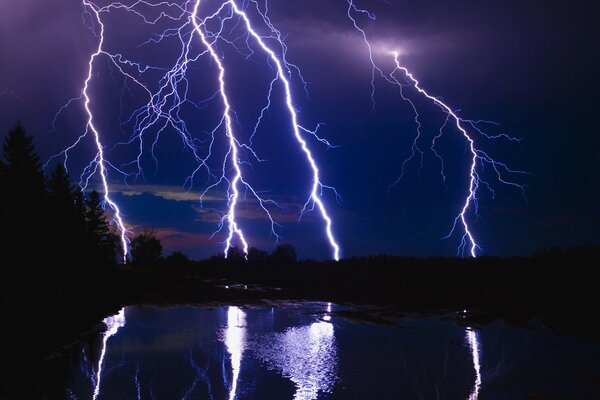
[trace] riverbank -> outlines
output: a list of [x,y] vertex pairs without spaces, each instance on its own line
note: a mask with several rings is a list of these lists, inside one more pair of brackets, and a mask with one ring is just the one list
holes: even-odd
[[[38,373],[48,370],[48,364],[67,362],[69,352],[88,336],[97,336],[104,326],[98,322],[127,305],[146,304],[166,305],[219,303],[226,304],[245,304],[267,300],[311,300],[362,305],[376,305],[385,312],[372,315],[366,312],[348,317],[370,320],[391,316],[434,314],[456,315],[456,323],[472,326],[484,325],[500,319],[516,326],[527,327],[532,319],[559,334],[600,342],[600,330],[595,323],[595,293],[598,281],[594,272],[595,259],[585,254],[579,256],[562,254],[558,256],[515,258],[482,258],[475,260],[448,258],[420,259],[381,256],[332,262],[236,262],[215,260],[179,265],[139,268],[121,268],[90,276],[81,275],[57,283],[48,278],[31,280],[29,290],[13,287],[9,297],[6,292],[4,303],[8,324],[3,333],[7,364],[12,368],[3,378],[1,394],[15,399],[34,382],[45,379]],[[64,388],[56,374],[52,374],[52,387]]]

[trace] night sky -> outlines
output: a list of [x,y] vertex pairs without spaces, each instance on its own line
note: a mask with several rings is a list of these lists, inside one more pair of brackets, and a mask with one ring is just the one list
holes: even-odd
[[[371,1],[356,3],[377,15],[375,22],[361,16],[358,20],[376,47],[399,49],[402,62],[431,94],[441,97],[464,118],[492,120],[501,125],[487,125],[491,134],[508,133],[522,142],[489,141],[475,135],[478,145],[496,159],[529,174],[510,176],[526,187],[524,198],[518,189],[498,183],[491,174],[484,176],[496,193],[480,189],[479,218],[470,217],[471,226],[485,255],[529,254],[542,247],[598,243],[600,218],[599,103],[598,11],[591,1]],[[460,233],[444,240],[463,202],[467,188],[468,154],[464,141],[450,128],[440,140],[438,150],[445,160],[446,184],[441,180],[440,163],[428,147],[445,119],[437,107],[412,96],[421,113],[424,159],[422,170],[417,159],[408,163],[404,177],[394,188],[387,189],[401,174],[402,161],[409,156],[416,129],[411,106],[400,97],[398,90],[380,78],[375,81],[375,108],[371,102],[371,68],[365,43],[346,16],[346,0],[270,0],[268,12],[274,25],[286,36],[287,58],[300,68],[307,82],[308,96],[296,74],[293,79],[294,102],[302,125],[310,128],[324,122],[319,134],[337,147],[328,148],[312,138],[307,139],[320,166],[323,182],[336,188],[341,198],[326,190],[323,194],[344,256],[386,253],[422,256],[456,254]],[[98,42],[80,3],[37,0],[0,1],[0,132],[3,138],[19,119],[35,139],[38,152],[44,161],[72,143],[86,129],[82,101],[74,102],[52,123],[55,114],[68,100],[79,96],[87,73],[87,63]],[[206,257],[222,250],[223,232],[210,239],[225,208],[224,186],[209,192],[202,209],[197,198],[211,181],[207,174],[197,174],[191,188],[183,187],[195,164],[175,132],[167,130],[159,136],[156,166],[151,156],[143,156],[144,175],[126,179],[111,171],[110,182],[127,223],[135,231],[154,227],[168,253],[178,249],[194,258]],[[282,241],[294,243],[301,257],[327,258],[331,255],[323,234],[323,224],[317,213],[308,213],[298,223],[298,214],[307,199],[311,182],[307,164],[292,136],[279,85],[275,85],[272,105],[255,137],[254,148],[264,161],[243,167],[252,186],[280,204],[280,209],[272,209]],[[114,146],[129,139],[133,124],[126,122],[133,111],[147,102],[144,92],[112,68],[107,57],[98,57],[91,86],[92,106],[111,162],[127,171],[137,146]],[[274,71],[260,51],[248,57],[222,42],[216,45],[227,69],[228,89],[237,116],[236,129],[241,139],[247,141],[263,106]],[[106,15],[106,50],[157,67],[172,67],[180,50],[172,38],[157,44],[140,45],[173,23],[144,26],[140,19],[123,11]],[[240,223],[251,245],[270,250],[276,245],[267,220],[250,197],[240,205]],[[216,67],[206,56],[189,68],[190,98],[199,103],[216,93]],[[187,107],[184,113],[191,132],[204,141],[221,116],[218,98],[202,107]],[[69,154],[69,170],[75,181],[94,154],[93,142],[88,138]],[[212,167],[216,169],[227,148],[221,136],[215,143]],[[393,60],[378,52],[374,61],[389,72]],[[160,72],[144,74],[145,83],[155,88]],[[234,20],[227,23],[230,38],[243,33]],[[206,10],[214,10],[216,0],[206,1]],[[97,179],[92,180],[89,187],[99,188]],[[264,29],[254,17],[256,29]]]

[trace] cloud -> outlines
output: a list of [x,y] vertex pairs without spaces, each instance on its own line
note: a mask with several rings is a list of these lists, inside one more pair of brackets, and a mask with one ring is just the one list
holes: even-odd
[[[463,28],[454,24],[435,23],[446,18],[441,11],[435,13],[435,18],[428,17],[424,20],[418,17],[420,6],[408,6],[415,8],[416,15],[407,11],[406,5],[403,11],[388,5],[376,5],[365,2],[365,6],[377,16],[377,21],[372,21],[363,14],[353,13],[359,26],[364,29],[372,45],[375,56],[387,56],[388,51],[395,50],[405,55],[416,54],[428,54],[428,58],[434,54],[465,44],[465,33]],[[347,5],[324,7],[321,2],[311,2],[307,4],[292,6],[287,4],[279,10],[274,6],[277,23],[288,38],[288,47],[295,49],[302,48],[310,52],[320,48],[339,57],[343,54],[354,59],[363,59],[367,50],[362,36],[347,16]],[[313,11],[310,7],[316,7]]]
[[[227,211],[227,194],[215,192],[207,194],[202,198],[203,206],[199,205],[202,193],[198,191],[189,191],[177,186],[159,185],[135,185],[113,184],[110,191],[131,197],[149,195],[169,201],[199,203],[191,207],[198,213],[197,221],[218,223]],[[281,223],[297,222],[305,204],[287,196],[269,198],[277,203],[277,207],[271,203],[267,208],[276,222]],[[250,197],[239,201],[236,214],[240,219],[255,220],[268,220],[268,216],[260,206],[258,200]],[[300,219],[309,221],[313,219],[313,212],[308,212]]]
[[[303,222],[312,222],[317,219],[316,212],[306,212],[301,218],[301,213],[305,203],[293,202],[288,199],[279,201],[272,199],[277,202],[277,206],[270,204],[267,208],[274,221],[279,224]],[[237,217],[241,220],[259,220],[268,221],[269,217],[265,211],[260,207],[259,202],[255,199],[248,199],[239,203],[236,210]],[[216,223],[220,222],[227,210],[224,201],[222,208],[193,206],[193,208],[198,214],[197,221]]]
[[[113,192],[120,193],[126,196],[139,196],[143,194],[149,194],[167,200],[182,202],[200,202],[200,198],[203,192],[191,190],[187,190],[179,186],[161,185],[137,185],[111,184],[111,191]],[[206,195],[201,199],[205,202],[213,202],[224,201],[225,197],[224,195],[221,197],[216,194],[211,195]]]

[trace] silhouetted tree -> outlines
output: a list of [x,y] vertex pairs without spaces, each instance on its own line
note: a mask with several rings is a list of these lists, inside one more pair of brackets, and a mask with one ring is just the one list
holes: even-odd
[[11,262],[17,260],[25,263],[41,259],[44,253],[45,239],[49,233],[48,228],[48,210],[46,206],[45,178],[40,167],[39,159],[35,152],[32,137],[27,136],[21,124],[17,123],[5,139],[3,146],[3,161],[0,174],[0,247],[0,252],[4,260]]
[[[2,158],[0,158],[0,205],[4,205],[4,197],[6,196],[5,189],[5,182],[6,166]],[[0,210],[0,218],[4,215],[2,210],[1,212]]]
[[150,265],[155,265],[160,262],[162,251],[162,244],[153,231],[146,231],[139,234],[131,241],[131,250],[132,262],[137,265],[147,266]]
[[268,252],[262,250],[255,247],[250,247],[248,253],[248,260],[251,261],[257,261],[263,262],[267,260],[268,260],[269,256]]
[[295,248],[292,244],[287,243],[285,244],[281,244],[276,247],[271,256],[274,261],[280,262],[295,263],[297,260],[297,254]]
[[62,164],[58,164],[53,171],[48,182],[48,202],[50,209],[50,221],[52,233],[47,239],[52,249],[48,256],[64,265],[78,263],[88,256],[89,238],[85,233],[86,229],[85,210],[81,190],[72,186],[67,172]]
[[223,252],[218,252],[209,257],[208,260],[211,264],[221,264],[225,262],[225,260]]
[[[105,242],[114,236],[107,229],[106,221],[98,201],[93,201],[92,212],[86,208],[85,196],[80,189],[72,186],[68,175],[63,165],[58,165],[46,180],[34,149],[32,137],[27,136],[22,126],[18,123],[5,137],[0,158],[0,263],[2,274],[0,281],[0,296],[5,304],[4,317],[7,321],[19,321],[19,330],[7,330],[8,337],[1,340],[11,351],[2,348],[2,355],[14,353],[15,357],[7,356],[20,362],[11,363],[11,368],[19,378],[25,365],[37,366],[57,342],[57,336],[66,339],[67,329],[79,326],[78,319],[85,320],[93,314],[100,294],[104,293],[102,276],[93,273],[90,266],[100,259],[94,249],[104,248]],[[53,334],[46,344],[37,337],[40,326],[52,326]],[[14,343],[27,343],[27,346],[14,346]]]
[[246,257],[245,253],[240,248],[236,247],[231,247],[233,248],[230,248],[227,254],[227,261],[230,262],[239,262],[245,259]]
[[167,265],[174,266],[180,266],[189,264],[190,262],[189,258],[183,253],[179,251],[175,251],[170,255],[165,258],[165,262]]
[[111,232],[109,223],[107,222],[105,213],[102,205],[102,201],[98,192],[94,190],[88,196],[86,204],[86,216],[87,232],[91,239],[92,249],[95,259],[101,263],[107,263],[111,264],[115,262],[116,258],[116,236]]
[[75,226],[77,231],[83,233],[83,232],[87,233],[87,212],[86,203],[83,192],[78,186],[73,193],[73,202],[74,214],[76,218],[75,222],[76,224]]
[[68,209],[72,209],[72,204],[70,204],[73,200],[73,189],[72,189],[69,176],[63,164],[59,163],[53,171],[48,182],[48,188],[50,192],[50,198],[56,211],[61,207]]

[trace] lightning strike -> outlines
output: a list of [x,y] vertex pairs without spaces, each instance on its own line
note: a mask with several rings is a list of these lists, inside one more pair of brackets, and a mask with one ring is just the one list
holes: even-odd
[[224,107],[223,118],[225,122],[226,134],[229,140],[229,150],[227,154],[229,156],[235,172],[234,176],[230,184],[231,193],[228,192],[228,200],[229,210],[226,217],[229,227],[229,233],[226,240],[225,253],[226,258],[232,245],[233,235],[237,235],[242,244],[244,254],[248,255],[248,244],[241,229],[239,228],[235,214],[239,196],[238,183],[243,182],[242,171],[239,163],[238,148],[238,142],[234,135],[232,124],[232,113],[230,103],[226,92],[225,83],[225,69],[213,47],[207,40],[197,20],[198,10],[201,0],[197,0],[194,7],[191,19],[198,34],[202,42],[209,52],[211,57],[217,66],[219,71],[218,77],[220,89],[220,93]]
[[480,345],[477,331],[467,327],[466,334],[466,341],[469,347],[470,352],[472,357],[473,367],[475,374],[475,380],[473,388],[471,393],[468,400],[478,400],[479,394],[481,388],[482,382],[480,359]]
[[239,308],[233,306],[228,308],[227,319],[227,324],[223,333],[223,340],[227,350],[230,355],[231,361],[232,376],[229,394],[229,400],[234,400],[236,397],[238,381],[240,372],[244,349],[246,345],[246,313]]
[[[419,94],[436,106],[446,115],[445,122],[434,137],[430,148],[432,152],[440,161],[440,174],[445,185],[446,177],[444,170],[444,160],[436,149],[436,142],[443,134],[448,124],[451,122],[467,143],[469,155],[468,189],[461,208],[453,223],[450,232],[443,238],[448,239],[454,234],[458,225],[462,226],[463,233],[457,252],[460,256],[466,248],[470,257],[477,257],[477,252],[481,249],[469,224],[469,217],[473,215],[477,216],[478,199],[477,194],[482,183],[494,197],[495,193],[490,184],[482,179],[480,173],[485,163],[491,166],[499,183],[518,188],[524,196],[524,186],[504,178],[504,174],[526,174],[526,171],[512,170],[504,163],[495,160],[485,152],[476,146],[474,135],[468,131],[467,126],[486,139],[503,139],[511,141],[521,141],[506,134],[489,135],[477,126],[481,123],[491,123],[487,121],[475,121],[462,119],[452,108],[439,98],[431,95],[423,88],[420,83],[408,69],[400,63],[400,53],[396,50],[388,51],[387,55],[393,58],[394,68],[390,73],[386,73],[375,61],[373,47],[364,29],[360,27],[354,14],[365,15],[372,21],[376,20],[374,15],[366,10],[358,8],[352,0],[347,0],[348,4],[347,15],[354,27],[359,33],[367,47],[371,64],[371,99],[375,106],[375,78],[377,74],[386,81],[399,89],[401,98],[409,104],[415,116],[416,134],[412,143],[410,155],[402,162],[400,176],[390,185],[390,189],[398,184],[404,175],[409,162],[417,156],[420,161],[420,170],[423,166],[423,159],[424,153],[418,145],[422,138],[420,116],[419,111],[412,99],[405,94],[406,87],[411,87]],[[401,78],[397,77],[401,73]]]
[[[302,130],[307,131],[299,125],[297,113],[293,105],[292,94],[290,82],[283,69],[283,62],[278,58],[273,50],[267,46],[262,37],[258,35],[253,28],[247,15],[239,8],[234,0],[230,1],[234,12],[243,19],[250,35],[254,38],[261,48],[270,58],[276,66],[278,77],[282,82],[284,86],[286,99],[286,105],[289,112],[295,137],[306,157],[309,163],[313,173],[313,183],[310,197],[305,204],[302,213],[308,210],[309,205],[312,201],[312,207],[316,206],[326,224],[326,235],[333,252],[333,257],[336,261],[340,259],[340,249],[332,231],[332,221],[321,198],[321,193],[324,188],[330,188],[322,183],[320,179],[320,171],[306,141],[302,136],[300,132]],[[310,133],[316,136],[316,131]]]
[[[401,83],[393,76],[396,71],[402,71],[412,84],[417,91],[443,109],[455,124],[457,129],[461,132],[468,144],[471,155],[471,162],[469,172],[469,182],[468,193],[461,211],[455,220],[455,224],[452,229],[453,231],[459,218],[464,228],[464,233],[461,244],[469,245],[471,257],[476,257],[476,250],[480,248],[470,230],[466,217],[467,212],[476,200],[476,192],[479,185],[479,178],[476,171],[478,158],[477,151],[474,146],[474,141],[461,124],[461,120],[445,103],[429,94],[419,86],[419,83],[407,69],[399,64],[399,52],[392,52],[396,68],[390,75],[399,86],[402,87]],[[418,113],[413,104],[413,109],[418,117]],[[415,139],[415,143],[420,135],[420,131]],[[410,158],[403,163],[403,169],[405,164]]]
[[140,373],[140,369],[139,365],[140,364],[136,365],[136,371],[134,377],[134,383],[136,388],[137,400],[141,400],[141,386]]
[[[74,143],[61,152],[66,168],[69,152],[91,135],[97,153],[81,173],[80,186],[85,191],[94,175],[99,176],[106,206],[113,210],[113,222],[119,230],[124,262],[128,255],[128,233],[121,211],[111,195],[108,170],[122,176],[125,181],[144,178],[143,160],[148,149],[157,169],[158,158],[155,152],[160,138],[167,130],[175,131],[197,163],[183,185],[190,189],[200,172],[206,173],[210,181],[200,195],[201,206],[209,191],[225,186],[227,210],[222,216],[215,234],[226,228],[224,252],[226,258],[237,242],[247,256],[249,245],[240,222],[240,205],[242,191],[251,195],[269,220],[272,236],[278,239],[277,224],[269,208],[278,203],[261,195],[244,176],[244,165],[264,161],[251,146],[266,111],[271,107],[273,92],[281,86],[294,141],[299,146],[312,174],[310,192],[299,216],[316,209],[324,223],[324,234],[334,259],[340,260],[340,247],[333,233],[333,222],[323,201],[323,191],[333,188],[322,183],[320,170],[307,139],[314,139],[328,147],[335,147],[317,134],[321,123],[313,130],[300,125],[294,102],[291,79],[296,75],[306,90],[307,84],[298,67],[287,60],[288,48],[281,33],[270,20],[267,1],[262,8],[257,0],[252,0],[241,7],[236,0],[223,1],[214,13],[200,17],[201,0],[191,0],[181,3],[164,1],[156,2],[137,0],[128,5],[118,2],[100,6],[90,0],[82,0],[85,9],[84,22],[98,38],[98,46],[89,58],[87,75],[80,96],[70,100],[61,108],[52,122],[54,130],[58,116],[74,102],[83,100],[87,127]],[[478,191],[482,185],[494,195],[494,188],[480,177],[485,164],[490,166],[498,182],[524,190],[523,186],[505,178],[504,174],[522,174],[495,160],[476,145],[475,135],[488,139],[519,140],[506,134],[488,135],[478,125],[491,122],[462,119],[447,103],[429,93],[406,67],[402,65],[397,50],[387,53],[393,57],[394,69],[388,73],[376,63],[376,50],[356,18],[360,15],[374,21],[375,15],[356,6],[354,0],[348,0],[347,15],[365,43],[371,64],[371,100],[375,108],[375,80],[378,76],[399,89],[401,98],[409,104],[415,115],[416,133],[412,143],[410,156],[402,162],[400,175],[391,187],[399,183],[411,161],[416,157],[423,168],[424,152],[420,145],[423,139],[419,110],[413,98],[404,91],[411,89],[440,109],[446,116],[445,122],[433,138],[430,149],[440,162],[440,174],[445,185],[444,159],[436,149],[437,142],[451,124],[467,144],[469,156],[468,188],[462,205],[446,238],[451,237],[460,225],[462,236],[458,251],[460,255],[465,250],[474,258],[480,249],[469,220],[477,215]],[[119,72],[125,80],[123,91],[132,94],[131,83],[147,94],[148,102],[137,109],[122,124],[133,124],[129,139],[118,143],[111,149],[105,148],[91,105],[90,85],[94,75],[94,65],[101,56],[109,59],[112,74]],[[265,105],[261,110],[248,141],[244,142],[236,133],[237,115],[233,109],[228,87],[228,68],[224,55],[219,54],[221,44],[231,46],[247,60],[258,51],[267,56],[268,64],[276,72],[269,85]],[[148,25],[156,25],[165,20],[175,24],[141,44],[148,45],[174,39],[180,48],[179,56],[171,68],[148,65],[131,60],[121,53],[112,53],[105,48],[105,27],[101,15],[116,10],[128,12]],[[199,102],[190,99],[190,66],[205,56],[209,57],[216,69],[217,90],[210,97]],[[222,107],[221,119],[209,133],[208,141],[198,139],[182,116],[184,105],[200,111],[213,101],[219,101]],[[137,146],[137,157],[118,166],[107,158],[107,153],[120,146]],[[212,170],[208,163],[215,157],[214,145],[222,131],[226,139],[227,147],[219,172]],[[254,6],[259,21],[268,31],[267,37],[258,33],[244,7]],[[149,72],[163,72],[157,90],[144,80]],[[233,38],[227,37],[241,25],[245,33]],[[143,12],[148,8],[161,13],[149,17]],[[268,45],[266,38],[277,43],[276,49]],[[196,49],[194,37],[202,44],[202,50]],[[225,26],[230,22],[235,26],[230,31]]]
[[[333,147],[327,140],[318,136],[317,129],[309,129],[300,125],[293,101],[291,80],[296,75],[306,90],[307,86],[299,68],[287,60],[287,48],[282,35],[268,18],[268,4],[261,8],[258,2],[244,3],[244,7],[252,5],[257,9],[258,19],[271,33],[267,38],[276,40],[279,50],[271,49],[254,28],[245,10],[234,1],[223,1],[215,12],[207,16],[200,16],[201,0],[180,2],[136,0],[128,4],[116,2],[101,6],[90,0],[83,0],[85,24],[98,39],[98,46],[90,57],[88,71],[80,97],[73,98],[60,108],[52,122],[53,131],[60,115],[75,102],[83,100],[87,122],[85,131],[69,146],[56,156],[64,157],[65,168],[69,160],[69,153],[92,135],[97,152],[80,174],[80,187],[85,191],[94,175],[99,175],[105,203],[113,211],[115,224],[119,229],[124,262],[128,255],[128,231],[123,220],[121,211],[112,197],[109,182],[109,171],[121,176],[127,185],[132,180],[145,179],[143,160],[148,151],[157,170],[159,161],[155,152],[160,138],[166,131],[174,131],[180,138],[185,148],[191,152],[196,165],[182,186],[190,191],[200,172],[205,173],[209,181],[199,197],[201,207],[209,191],[225,186],[227,210],[223,215],[214,234],[226,229],[224,248],[225,258],[237,242],[247,256],[249,245],[239,219],[239,210],[242,192],[252,196],[270,223],[271,235],[278,241],[277,224],[269,208],[278,206],[276,202],[261,195],[244,176],[244,165],[264,161],[252,147],[252,142],[264,115],[271,105],[271,96],[278,81],[282,84],[287,108],[295,142],[299,145],[313,174],[310,193],[300,215],[317,208],[325,225],[324,235],[332,251],[332,258],[340,260],[340,248],[333,234],[332,221],[322,198],[322,191],[333,188],[322,183],[317,163],[303,135],[309,135],[328,147]],[[230,45],[248,60],[254,53],[251,45],[257,45],[267,56],[271,67],[275,66],[276,74],[269,87],[266,105],[262,110],[248,142],[243,142],[236,134],[237,115],[233,109],[228,91],[228,66],[219,49],[220,44]],[[121,125],[132,125],[130,137],[109,148],[105,147],[91,107],[90,83],[95,75],[94,64],[99,57],[106,57],[110,64],[112,79],[117,72],[124,78],[124,84],[120,101],[123,115],[123,96],[127,93],[133,96],[131,84],[147,95],[147,102],[132,113]],[[105,45],[105,26],[100,15],[117,10],[129,13],[147,25],[159,25],[166,20],[173,25],[145,41],[141,46],[156,44],[173,39],[179,48],[179,55],[172,68],[148,65],[129,59],[124,54],[110,52]],[[218,88],[210,97],[198,102],[190,98],[190,66],[206,56],[210,58],[217,71],[215,78]],[[222,107],[221,121],[209,131],[208,141],[199,139],[192,131],[182,115],[184,105],[200,112],[212,101],[219,101]],[[110,161],[106,156],[119,147],[137,148],[137,154],[131,161],[118,165]],[[208,165],[215,156],[215,144],[222,131],[229,145],[217,172]],[[226,24],[231,21],[236,26],[242,23],[247,31],[245,42],[240,45],[240,37],[229,38]],[[147,82],[148,73],[162,73],[157,89]],[[151,16],[147,15],[148,8],[155,13]],[[202,44],[202,49],[198,51],[196,43]]]
[[103,335],[102,346],[100,357],[98,364],[93,395],[93,400],[96,400],[100,392],[103,366],[107,348],[107,343],[111,336],[116,335],[119,329],[126,325],[125,309],[121,309],[118,314],[105,318],[103,322],[104,322],[107,328]]
[[99,170],[101,180],[103,189],[105,204],[108,204],[114,213],[114,220],[120,232],[120,237],[124,262],[127,262],[128,246],[127,230],[122,218],[120,209],[110,196],[110,191],[108,183],[108,177],[104,154],[104,148],[101,142],[100,134],[94,123],[93,114],[90,107],[91,102],[88,91],[93,74],[93,64],[96,58],[101,54],[104,41],[104,26],[100,18],[98,10],[89,2],[84,0],[84,5],[90,9],[94,14],[100,27],[100,39],[96,51],[91,55],[88,65],[88,74],[83,86],[82,94],[85,100],[84,105],[87,116],[87,120],[86,135],[90,130],[93,134],[98,153],[94,161]]

